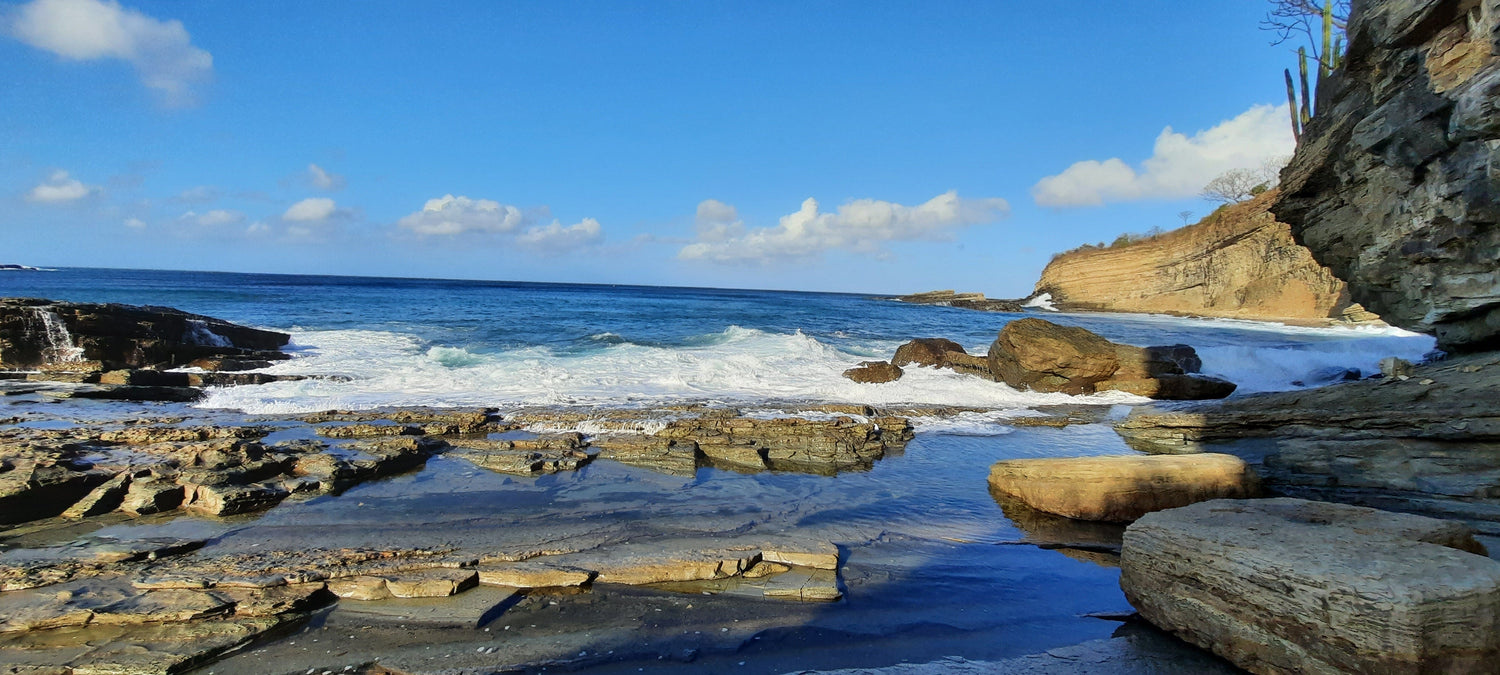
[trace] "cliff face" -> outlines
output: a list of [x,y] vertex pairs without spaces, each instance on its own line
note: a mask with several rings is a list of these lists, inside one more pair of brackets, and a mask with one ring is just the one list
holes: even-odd
[[1282,175],[1282,194],[1271,209],[1319,259],[1349,284],[1352,297],[1390,323],[1437,336],[1439,347],[1453,352],[1500,348],[1500,106],[1500,8],[1494,0],[1356,0],[1349,30],[1349,49],[1343,70],[1321,84],[1316,112],[1292,161]]
[[1357,306],[1352,309],[1345,285],[1292,238],[1288,225],[1276,221],[1268,210],[1276,195],[1274,190],[1252,200],[1225,208],[1196,224],[1146,240],[1109,249],[1085,249],[1060,255],[1045,268],[1035,292],[1049,293],[1058,309],[1073,310],[1163,313],[1264,320],[1309,321],[1344,318],[1367,318]]

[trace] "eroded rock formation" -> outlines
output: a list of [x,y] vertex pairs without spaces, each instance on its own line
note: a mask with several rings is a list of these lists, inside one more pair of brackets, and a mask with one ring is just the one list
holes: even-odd
[[1373,318],[1351,303],[1345,284],[1293,239],[1289,226],[1276,220],[1268,210],[1276,196],[1274,189],[1247,202],[1224,207],[1195,224],[1137,242],[1106,248],[1085,248],[1061,254],[1049,262],[1036,286],[1035,294],[1049,293],[1053,305],[1063,311],[1139,312],[1281,321],[1369,320]]
[[1437,336],[1439,347],[1449,351],[1500,348],[1500,138],[1500,13],[1493,3],[1476,0],[1372,0],[1357,4],[1349,25],[1348,54],[1339,70],[1320,84],[1316,116],[1306,125],[1298,151],[1282,175],[1282,192],[1271,209],[1316,258],[1349,284],[1351,297],[1392,324]]
[[76,303],[24,298],[0,298],[0,368],[58,367],[69,370],[103,370],[176,367],[198,360],[248,359],[258,361],[287,358],[279,350],[289,342],[288,334],[245,327],[210,317],[159,307],[142,307],[114,304]]

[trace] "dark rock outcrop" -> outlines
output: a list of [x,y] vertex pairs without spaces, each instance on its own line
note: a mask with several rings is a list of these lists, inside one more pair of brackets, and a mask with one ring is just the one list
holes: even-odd
[[1019,313],[1025,310],[1022,303],[1016,300],[986,298],[983,293],[958,293],[952,290],[939,290],[900,296],[894,299],[906,303],[946,306],[984,311],[1007,312]]
[[1219,379],[1196,374],[1202,365],[1195,351],[1188,345],[1143,348],[1114,343],[1083,328],[1058,325],[1041,319],[1027,318],[1008,323],[988,351],[988,367],[995,379],[1017,388],[1045,392],[1061,392],[1075,395],[1107,390],[1119,390],[1160,399],[1224,398],[1234,391],[1235,384]]
[[1348,283],[1352,298],[1394,325],[1435,335],[1442,350],[1461,351],[1500,348],[1500,112],[1500,13],[1466,0],[1374,0],[1357,4],[1350,21],[1347,57],[1337,73],[1321,82],[1316,114],[1306,126],[1296,154],[1282,174],[1280,197],[1271,208],[1315,257]]
[[1195,224],[1149,238],[1107,248],[1085,247],[1057,255],[1045,268],[1035,288],[1035,295],[1048,294],[1052,305],[1062,311],[1138,312],[1311,323],[1361,321],[1375,318],[1350,300],[1346,285],[1292,237],[1289,225],[1278,221],[1267,211],[1276,196],[1274,189],[1247,202],[1225,206]]
[[49,365],[76,365],[78,370],[112,370],[126,368],[166,368],[185,365],[199,359],[242,359],[267,360],[288,358],[278,350],[289,342],[288,334],[251,328],[208,317],[160,307],[142,307],[114,304],[75,303],[25,298],[0,298],[0,368],[33,368]]

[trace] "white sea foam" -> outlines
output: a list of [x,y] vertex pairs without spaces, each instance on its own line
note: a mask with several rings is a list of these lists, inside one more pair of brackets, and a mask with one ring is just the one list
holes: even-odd
[[1052,296],[1048,293],[1041,293],[1023,304],[1022,306],[1028,308],[1038,308],[1054,312],[1058,311],[1052,301]]
[[[898,382],[874,385],[854,383],[841,375],[862,358],[821,343],[804,333],[780,334],[732,326],[724,331],[691,339],[688,346],[673,348],[620,343],[581,354],[558,354],[541,346],[493,354],[473,353],[457,347],[427,347],[417,337],[395,333],[355,330],[293,332],[301,356],[263,370],[275,374],[334,375],[352,378],[347,381],[309,379],[211,390],[200,406],[266,414],[283,414],[337,408],[364,409],[383,406],[426,405],[645,405],[688,401],[761,402],[772,400],[892,405],[907,404],[1016,408],[1081,401],[1065,395],[1024,392],[946,370],[910,367]],[[1087,402],[1103,404],[1139,402],[1137,397],[1114,392],[1087,397]]]
[[[596,347],[580,352],[536,346],[490,354],[454,346],[433,346],[410,334],[365,330],[293,331],[293,351],[299,357],[264,369],[264,373],[341,376],[210,390],[200,406],[266,414],[298,413],[333,408],[365,409],[386,406],[649,405],[698,401],[756,405],[772,401],[885,405],[960,406],[1018,410],[1053,404],[1135,404],[1146,399],[1114,391],[1085,397],[1027,392],[946,370],[909,366],[900,380],[883,384],[857,384],[841,375],[871,353],[889,354],[898,343],[835,348],[800,332],[783,334],[731,326],[724,331],[695,337],[676,347],[635,344],[609,333],[590,336]],[[1238,394],[1296,388],[1294,380],[1314,385],[1316,372],[1332,368],[1359,368],[1364,375],[1376,372],[1379,360],[1390,355],[1418,361],[1433,345],[1431,338],[1389,328],[1339,329],[1295,328],[1233,322],[1235,329],[1279,331],[1295,339],[1258,346],[1199,346],[1206,374],[1222,376],[1241,385]],[[974,430],[998,427],[992,419],[956,422]],[[928,431],[937,431],[939,423],[928,421]]]

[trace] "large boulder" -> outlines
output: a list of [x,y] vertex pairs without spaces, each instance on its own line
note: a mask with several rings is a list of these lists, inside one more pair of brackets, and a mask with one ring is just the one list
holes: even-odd
[[73,363],[90,369],[153,368],[182,366],[198,359],[233,357],[263,359],[287,358],[279,350],[289,342],[289,334],[246,327],[209,317],[161,307],[143,307],[115,304],[75,303],[27,298],[0,298],[0,368],[24,368]]
[[988,351],[988,369],[995,379],[1018,389],[1073,394],[1088,394],[1103,390],[1119,390],[1160,399],[1187,399],[1222,398],[1234,392],[1235,384],[1223,380],[1197,374],[1202,362],[1190,345],[1176,345],[1144,348],[1114,343],[1083,328],[1059,325],[1042,319],[1026,318],[1008,323]]
[[1500,348],[1500,180],[1496,179],[1500,156],[1500,58],[1496,58],[1500,16],[1490,2],[1450,0],[1371,0],[1357,3],[1348,23],[1349,49],[1338,70],[1319,84],[1316,115],[1306,124],[1297,151],[1281,177],[1281,194],[1270,208],[1314,257],[1347,282],[1352,298],[1391,324],[1436,336],[1439,347],[1450,352]]
[[1468,528],[1458,523],[1347,505],[1289,499],[1215,500],[1146,515],[1128,527],[1123,539],[1121,587],[1145,619],[1254,673],[1492,673],[1500,658],[1500,562],[1484,556]]
[[1148,513],[1213,499],[1255,497],[1259,492],[1259,480],[1244,461],[1231,455],[1204,453],[1191,455],[1115,456],[1003,460],[993,465],[988,478],[992,491],[1015,498],[1034,509],[1079,520],[1122,522],[1132,521]]
[[965,349],[956,342],[943,338],[918,338],[910,341],[898,347],[891,361],[892,365],[899,366],[915,365],[926,367],[943,367],[947,365],[949,353],[967,354]]

